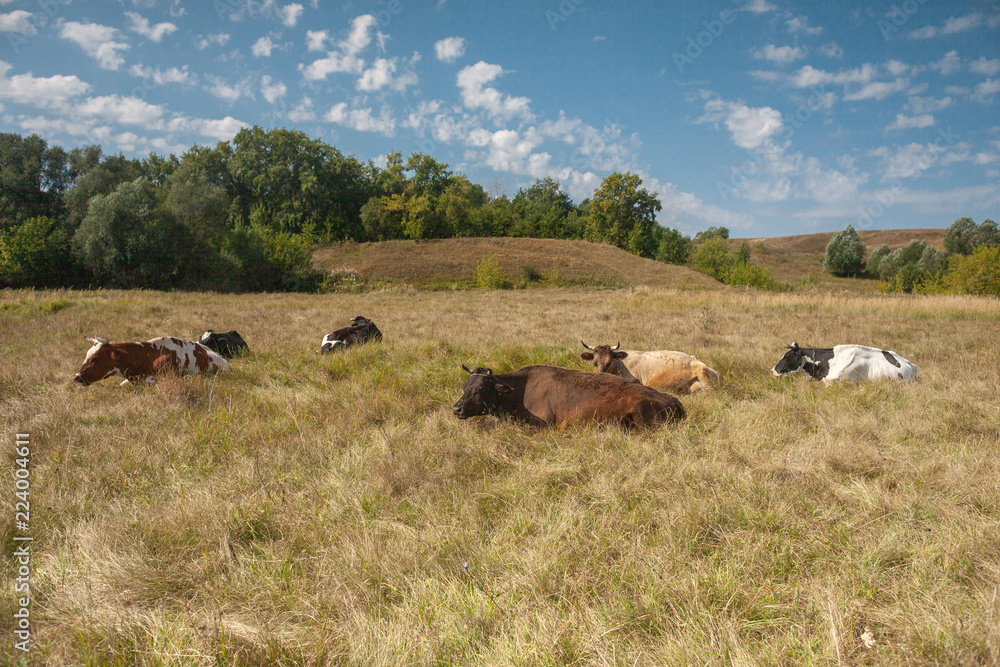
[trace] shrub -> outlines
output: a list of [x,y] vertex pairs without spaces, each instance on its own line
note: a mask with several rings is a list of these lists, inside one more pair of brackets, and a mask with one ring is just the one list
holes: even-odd
[[221,287],[233,291],[314,291],[319,287],[322,277],[312,266],[310,246],[299,236],[260,227],[244,227],[232,231],[226,236],[221,254],[226,275],[221,282]]
[[956,256],[951,258],[942,279],[942,283],[949,292],[968,294],[1000,296],[1000,246],[978,246],[970,256]]
[[865,268],[864,256],[866,249],[852,226],[848,225],[845,230],[834,234],[827,246],[822,264],[830,273],[840,276],[856,276],[862,273]]
[[946,250],[952,253],[966,255],[971,253],[973,248],[973,237],[977,228],[976,224],[970,217],[961,217],[952,224],[947,231],[944,240],[944,245]]
[[729,249],[727,240],[721,236],[716,236],[701,244],[692,255],[691,264],[694,269],[711,276],[721,281],[725,282],[731,268],[735,261],[735,256]]
[[865,269],[867,274],[878,277],[880,274],[880,267],[883,260],[893,252],[888,245],[884,243],[872,252],[867,259]]
[[707,274],[725,283],[737,286],[754,286],[773,291],[788,291],[790,286],[775,279],[767,268],[749,262],[750,246],[744,242],[736,252],[730,250],[728,240],[717,236],[699,245],[692,258],[691,264],[694,269]]
[[507,289],[511,286],[509,281],[505,278],[498,258],[493,253],[481,260],[477,265],[475,275],[475,280],[476,286],[480,289],[488,290],[497,289]]
[[68,234],[60,225],[46,217],[42,216],[29,219],[0,238],[0,285],[19,287],[49,287],[65,285],[72,281],[75,272]]
[[666,228],[660,235],[660,239],[655,255],[655,259],[661,262],[675,264],[685,264],[689,261],[692,252],[693,244],[690,238],[682,234],[677,229]]

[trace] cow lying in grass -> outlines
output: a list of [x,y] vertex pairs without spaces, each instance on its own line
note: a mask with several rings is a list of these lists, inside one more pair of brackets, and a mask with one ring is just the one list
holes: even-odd
[[326,335],[323,339],[320,352],[324,354],[344,349],[354,345],[382,339],[382,334],[372,321],[362,316],[356,316],[350,326],[344,327]]
[[153,376],[170,371],[180,374],[225,370],[229,368],[228,362],[218,354],[199,343],[168,337],[160,337],[144,342],[111,343],[101,338],[85,338],[93,344],[88,351],[81,367],[73,377],[74,381],[85,386],[109,377],[124,377],[122,385],[144,381],[153,384]]
[[245,354],[249,351],[248,345],[237,331],[233,330],[223,333],[218,333],[212,330],[208,330],[202,334],[198,341],[201,344],[214,351],[224,358],[229,359]]
[[648,351],[620,350],[620,343],[614,346],[602,345],[591,347],[581,340],[582,345],[589,351],[581,354],[581,359],[592,362],[596,372],[610,373],[629,379],[636,379],[646,386],[661,389],[668,389],[679,394],[692,394],[712,388],[721,382],[721,375],[691,355],[676,351]]
[[463,394],[453,407],[453,412],[459,419],[488,414],[498,417],[508,417],[539,426],[563,426],[572,421],[591,421],[617,424],[630,429],[649,427],[682,419],[685,415],[682,405],[677,399],[644,386],[637,382],[612,375],[590,373],[544,365],[527,366],[511,373],[495,374],[488,368],[470,369],[463,364],[463,369],[471,375],[463,385]]
[[814,379],[828,383],[839,380],[859,381],[885,379],[904,380],[914,380],[918,374],[916,365],[894,352],[858,345],[839,345],[832,348],[803,348],[793,341],[784,355],[772,369],[772,374],[777,377],[800,372],[804,372]]

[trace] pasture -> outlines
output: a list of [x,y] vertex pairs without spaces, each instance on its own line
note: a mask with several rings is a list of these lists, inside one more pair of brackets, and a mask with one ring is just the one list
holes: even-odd
[[[276,295],[52,291],[0,293],[0,412],[8,471],[13,468],[15,432],[31,434],[32,665],[686,665],[995,664],[1000,661],[1000,305],[994,300],[960,297],[856,296],[635,288],[430,292],[401,288],[357,294]],[[507,372],[533,362],[585,369],[579,340],[690,352],[724,375],[721,389],[681,399],[689,417],[680,424],[637,434],[595,425],[542,431],[484,416],[461,422],[450,413],[465,377],[461,363]],[[127,388],[110,379],[84,389],[70,382],[88,347],[84,335],[123,341],[171,335],[193,339],[207,329],[240,331],[253,352],[216,377],[162,378],[155,387]],[[917,382],[824,386],[801,377],[776,380],[768,372],[792,340],[814,347],[856,342],[895,350],[920,366]],[[356,315],[370,316],[386,336],[384,342],[321,357],[320,340]],[[14,606],[12,521],[5,520],[0,626],[6,661],[21,657],[11,647]],[[8,473],[5,494],[12,518],[14,486]]]

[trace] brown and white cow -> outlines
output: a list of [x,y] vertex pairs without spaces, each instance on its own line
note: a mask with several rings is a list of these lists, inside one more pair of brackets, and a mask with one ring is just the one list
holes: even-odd
[[123,385],[130,382],[135,383],[143,380],[152,383],[154,375],[167,372],[188,374],[229,369],[229,364],[225,359],[202,344],[171,337],[161,337],[142,342],[111,343],[105,339],[85,337],[92,344],[81,367],[73,377],[74,381],[85,386],[109,377],[124,377]]
[[488,414],[498,417],[512,418],[540,426],[562,426],[574,421],[592,421],[617,424],[630,429],[654,426],[684,418],[684,409],[677,399],[644,386],[637,382],[612,375],[591,373],[543,365],[531,365],[510,373],[495,374],[488,368],[470,369],[463,364],[462,369],[471,374],[463,385],[463,394],[453,407],[453,412],[459,419]]
[[581,340],[582,345],[589,351],[581,354],[581,359],[592,362],[597,372],[610,373],[629,379],[637,379],[645,386],[670,390],[680,394],[691,394],[712,388],[721,382],[721,374],[691,355],[677,351],[650,351],[620,350],[620,342],[614,346],[602,345],[591,347]]

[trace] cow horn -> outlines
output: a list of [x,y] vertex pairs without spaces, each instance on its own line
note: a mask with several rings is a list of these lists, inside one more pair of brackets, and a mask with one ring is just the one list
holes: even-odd
[[461,366],[463,370],[470,374],[472,374],[473,371],[468,367],[464,364],[461,365]]
[[620,347],[620,342],[621,341],[617,342],[615,346],[610,349],[612,350],[618,350]]
[[84,339],[91,343],[95,345],[102,343],[107,343],[110,342],[106,339],[96,337],[90,337],[84,336]]
[[587,350],[591,350],[591,352],[594,348],[588,345],[581,339],[581,343]]
[[798,343],[794,341],[791,345],[787,345],[785,349],[798,349],[799,347]]

